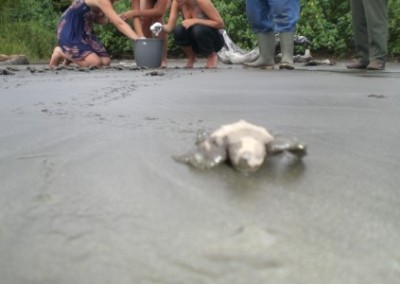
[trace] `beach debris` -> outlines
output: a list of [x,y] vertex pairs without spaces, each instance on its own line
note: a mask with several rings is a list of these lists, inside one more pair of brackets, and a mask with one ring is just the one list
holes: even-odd
[[336,64],[336,62],[332,60],[328,59],[320,60],[312,59],[312,57],[309,61],[305,62],[304,66],[316,66],[323,65],[332,66]]
[[7,68],[5,69],[0,69],[0,75],[15,75],[15,73]]
[[28,66],[26,69],[30,71],[32,74],[37,73],[43,73],[49,70],[49,68],[48,67],[40,68],[36,67]]
[[7,65],[29,65],[29,61],[26,55],[20,54],[8,55],[4,54],[0,54],[0,64]]
[[[222,33],[225,43],[223,47],[217,54],[219,59],[225,64],[242,64],[246,62],[250,62],[254,61],[258,58],[260,49],[256,48],[250,51],[245,50],[236,45],[231,38],[227,34],[226,30],[223,30]],[[304,54],[299,54],[294,56],[294,62],[306,62],[312,58],[309,46],[312,43],[306,37],[299,35],[294,35],[294,44],[297,45],[305,46],[305,50]],[[277,48],[279,45],[279,34],[275,34],[275,41]],[[281,55],[277,54],[275,60],[280,63]]]
[[[122,63],[114,65],[100,67],[94,66],[82,67],[75,65],[62,65],[54,67],[43,66],[37,65],[39,66],[32,65],[26,66],[25,70],[26,70],[32,74],[51,72],[58,74],[59,71],[87,72],[94,72],[98,71],[100,72],[103,70],[136,71],[144,69],[144,68],[139,67],[134,64],[120,64]],[[13,75],[17,72],[22,70],[16,67],[8,66],[0,69],[0,75]],[[165,74],[157,74],[159,77]]]
[[149,72],[144,75],[149,76],[164,76],[165,74],[164,72],[160,72],[160,71],[155,70],[150,72]]
[[381,94],[369,94],[368,97],[371,98],[381,99],[385,98],[385,95]]
[[252,124],[244,120],[240,120],[234,123],[223,125],[208,135],[203,131],[198,133],[197,140],[195,144],[195,148],[185,154],[173,157],[176,161],[181,162],[200,169],[210,169],[226,162],[239,172],[247,173],[257,171],[262,165],[267,157],[284,153],[289,153],[299,160],[307,154],[307,146],[296,138],[292,138],[280,136],[275,137],[268,132],[266,128]]
[[245,62],[249,62],[253,61],[257,59],[259,55],[259,50],[260,49],[256,48],[250,51],[247,51],[241,48],[232,41],[225,30],[223,30],[222,33],[225,43],[221,50],[217,54],[219,59],[225,64],[241,64]]

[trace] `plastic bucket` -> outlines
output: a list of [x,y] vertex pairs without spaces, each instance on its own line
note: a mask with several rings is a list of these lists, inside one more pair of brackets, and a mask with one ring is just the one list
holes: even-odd
[[137,66],[142,67],[152,68],[156,68],[160,67],[162,62],[163,46],[163,39],[149,38],[147,39],[141,39],[134,41],[132,41],[134,53],[134,58],[136,62]]

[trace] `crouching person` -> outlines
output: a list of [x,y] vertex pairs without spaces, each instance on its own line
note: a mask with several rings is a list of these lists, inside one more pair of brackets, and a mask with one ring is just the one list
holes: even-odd
[[[181,47],[187,57],[186,67],[191,69],[196,61],[196,55],[199,54],[206,56],[205,68],[216,68],[218,59],[217,53],[224,45],[224,40],[220,31],[224,26],[223,20],[215,7],[210,0],[173,0],[170,12],[169,20],[167,24],[163,25],[163,29],[167,32],[172,32],[177,45]],[[177,19],[181,11],[183,19],[180,25],[176,25]]]

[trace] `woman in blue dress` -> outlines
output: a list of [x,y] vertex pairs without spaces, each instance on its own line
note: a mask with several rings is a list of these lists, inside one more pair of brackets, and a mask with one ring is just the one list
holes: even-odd
[[64,59],[71,61],[82,67],[97,66],[97,67],[110,65],[110,57],[102,44],[98,39],[93,30],[93,23],[104,24],[111,23],[123,34],[134,41],[139,38],[129,25],[117,14],[112,5],[119,0],[74,0],[68,9],[63,14],[60,21],[57,32],[58,44],[54,51],[49,63],[50,67],[54,67],[58,65],[61,60]]

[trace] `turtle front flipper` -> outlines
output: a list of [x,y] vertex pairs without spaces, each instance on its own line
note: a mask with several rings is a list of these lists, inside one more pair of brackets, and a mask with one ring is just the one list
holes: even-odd
[[298,139],[291,137],[275,136],[273,140],[267,144],[267,155],[275,155],[280,154],[284,152],[288,152],[292,154],[298,156],[296,157],[301,158],[307,154],[307,145],[299,141]]
[[217,166],[226,161],[227,157],[227,150],[225,145],[220,145],[216,143],[211,138],[207,138],[202,141],[196,143],[196,148],[189,152],[183,155],[179,156],[175,156],[173,157],[176,161],[185,163],[199,169],[209,169]]

